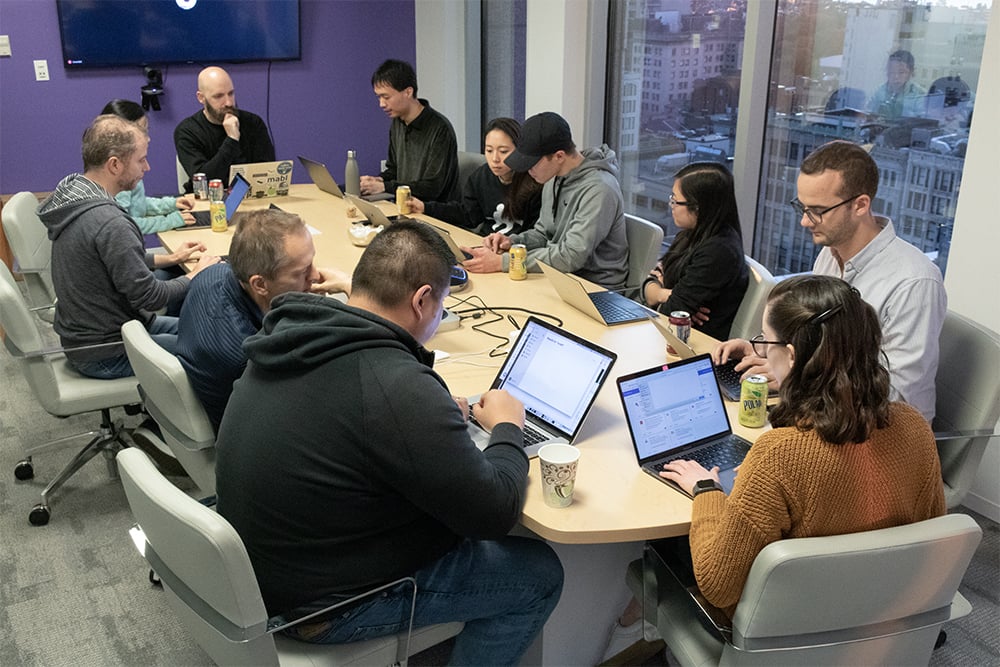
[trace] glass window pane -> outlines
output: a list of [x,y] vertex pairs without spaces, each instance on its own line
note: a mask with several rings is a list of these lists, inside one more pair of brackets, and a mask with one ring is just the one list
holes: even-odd
[[777,276],[809,270],[818,251],[786,204],[792,196],[800,162],[814,147],[837,138],[868,145],[881,173],[878,195],[874,204],[875,212],[893,219],[897,234],[929,255],[945,272],[959,189],[991,3],[936,2],[932,3],[883,2],[875,6],[865,3],[779,0],[765,137],[765,152],[754,239],[754,256]]
[[669,243],[678,230],[673,224],[667,202],[673,183],[673,175],[687,163],[708,160],[730,164],[735,150],[735,134],[745,23],[744,3],[725,0],[624,0],[611,4],[609,87],[606,123],[608,142],[619,155],[626,210],[662,225],[665,230],[665,243]]

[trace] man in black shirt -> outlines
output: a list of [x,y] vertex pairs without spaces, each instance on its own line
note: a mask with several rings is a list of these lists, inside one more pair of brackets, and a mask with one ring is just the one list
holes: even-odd
[[208,179],[219,179],[228,185],[230,167],[235,164],[275,161],[275,150],[266,125],[258,115],[237,108],[233,83],[227,72],[220,67],[207,67],[199,74],[197,98],[203,109],[182,121],[174,131],[176,153],[189,179],[184,186],[186,192],[193,192],[190,176],[196,173],[205,173]]
[[458,165],[457,158],[457,140],[451,124],[446,117],[430,107],[428,100],[417,98],[417,82],[414,70],[407,62],[387,59],[372,75],[372,84],[381,108],[392,120],[386,169],[378,176],[362,176],[361,189],[363,196],[386,192],[393,195],[398,185],[408,185],[413,196],[425,201],[452,201],[457,199]]

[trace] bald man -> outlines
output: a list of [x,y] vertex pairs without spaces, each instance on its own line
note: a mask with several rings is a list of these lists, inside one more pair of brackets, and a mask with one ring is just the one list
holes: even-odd
[[208,179],[220,179],[228,185],[229,168],[234,164],[275,161],[275,151],[266,124],[258,115],[237,108],[233,83],[227,72],[220,67],[207,67],[199,73],[196,97],[203,109],[182,121],[175,130],[174,138],[177,155],[189,178],[185,185],[185,192],[193,192],[190,176],[196,173],[205,173]]

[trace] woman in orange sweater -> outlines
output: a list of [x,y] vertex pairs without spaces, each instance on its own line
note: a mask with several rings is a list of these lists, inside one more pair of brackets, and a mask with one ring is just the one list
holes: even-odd
[[718,483],[717,470],[706,470],[694,461],[680,460],[666,464],[661,474],[694,494],[690,544],[695,579],[706,599],[731,613],[738,602],[754,559],[767,544],[781,539],[851,533],[906,524],[942,515],[945,509],[940,466],[933,434],[919,412],[904,403],[889,403],[889,377],[880,352],[881,332],[876,314],[856,290],[838,278],[809,275],[782,281],[772,290],[764,313],[763,333],[752,341],[757,354],[767,358],[780,385],[780,403],[769,412],[773,430],[758,437],[741,467],[730,496],[714,486]]

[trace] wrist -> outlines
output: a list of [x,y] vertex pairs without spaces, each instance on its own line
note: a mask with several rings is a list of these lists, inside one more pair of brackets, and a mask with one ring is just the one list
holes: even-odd
[[716,491],[720,491],[724,493],[724,490],[719,482],[711,478],[705,478],[697,481],[694,485],[692,491],[692,497],[696,497],[702,493]]

